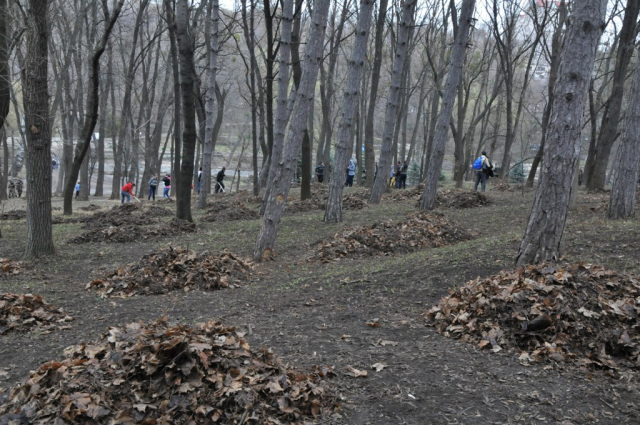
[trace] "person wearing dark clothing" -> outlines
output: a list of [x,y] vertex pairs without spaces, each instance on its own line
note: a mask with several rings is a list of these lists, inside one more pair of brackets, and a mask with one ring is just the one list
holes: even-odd
[[198,189],[197,187],[198,195],[200,192],[201,184],[202,168],[203,167],[200,167],[198,173]]
[[226,167],[222,167],[222,168],[217,174],[216,178],[216,182],[215,193],[224,192],[225,186],[223,182],[225,175],[225,173]]
[[164,184],[163,199],[164,198],[172,199],[170,197],[170,193],[171,179],[170,174],[165,174],[167,175],[162,180]]
[[396,165],[394,173],[395,179],[395,186],[396,188],[400,188],[400,184],[401,176],[400,178],[401,164],[399,160]]
[[20,179],[17,180],[15,187],[16,185],[16,190],[18,194],[18,197],[21,197],[23,189],[23,181]]
[[406,184],[408,169],[408,165],[406,161],[404,161],[404,162],[400,169],[400,180],[398,188],[406,189]]
[[352,187],[355,174],[356,165],[355,160],[351,157],[347,170],[347,177],[346,181],[345,186],[350,187]]
[[474,189],[476,191],[478,190],[478,186],[481,182],[481,189],[483,193],[486,188],[486,183],[490,175],[490,171],[493,167],[490,161],[486,155],[486,151],[483,151],[481,157],[478,159],[481,159],[481,167],[476,173],[476,177]]
[[149,194],[148,199],[149,201],[152,197],[155,202],[155,197],[157,189],[158,183],[158,178],[157,174],[153,174],[150,180],[149,181]]
[[320,163],[316,168],[315,170],[318,182],[322,183],[324,178],[324,164],[325,163],[321,162]]
[[578,181],[578,185],[581,186],[583,182],[583,178],[584,174],[583,168],[580,168],[579,170]]

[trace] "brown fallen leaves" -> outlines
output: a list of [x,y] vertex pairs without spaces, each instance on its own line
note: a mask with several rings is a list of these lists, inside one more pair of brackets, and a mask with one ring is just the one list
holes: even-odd
[[165,317],[149,324],[132,323],[123,327],[111,327],[99,341],[70,347],[65,350],[66,360],[46,362],[32,373],[28,381],[11,389],[9,404],[0,407],[0,422],[14,420],[19,423],[50,424],[60,418],[71,423],[166,424],[226,423],[231,424],[295,424],[330,413],[339,407],[323,379],[334,374],[329,367],[315,367],[308,373],[285,369],[270,350],[252,351],[242,333],[216,322],[199,323],[195,328],[170,325]]
[[479,278],[453,290],[425,315],[438,331],[448,336],[476,343],[478,347],[519,353],[519,360],[524,363],[548,360],[556,362],[573,362],[579,365],[616,369],[620,366],[640,367],[640,284],[636,276],[609,270],[590,264],[530,266],[519,270],[504,271],[484,279]]
[[174,217],[168,222],[152,226],[146,226],[135,224],[110,225],[105,228],[100,228],[89,231],[68,241],[68,243],[80,244],[84,243],[105,242],[123,243],[151,239],[161,236],[174,235],[177,233],[192,233],[196,232],[196,224],[185,220],[181,220]]
[[8,258],[0,258],[0,278],[7,277],[20,274],[24,271],[25,266],[26,265],[22,262],[13,261]]
[[[452,208],[457,209],[472,208],[490,204],[492,201],[486,197],[486,195],[480,192],[459,190],[448,190],[438,191],[436,201],[436,208]],[[416,200],[419,206],[424,190],[424,184],[419,185],[408,189],[393,189],[390,198],[395,201]]]
[[222,200],[210,203],[211,206],[200,220],[207,222],[223,222],[228,221],[251,220],[258,219],[260,218],[259,211],[256,207],[249,207],[246,202],[231,202]]
[[483,193],[474,191],[450,190],[438,191],[436,202],[436,206],[439,208],[453,208],[457,209],[472,208],[490,204],[492,202]]
[[145,255],[140,261],[115,270],[108,274],[103,278],[94,280],[86,285],[86,289],[95,289],[103,296],[128,297],[139,295],[161,294],[178,290],[187,291],[196,289],[203,290],[215,290],[224,288],[231,284],[243,283],[248,281],[251,267],[249,263],[238,258],[228,252],[224,252],[217,255],[206,251],[199,254],[188,250],[169,247],[155,254]]
[[11,210],[0,214],[0,220],[19,220],[26,219],[26,211],[24,210]]
[[315,248],[315,257],[324,263],[343,257],[388,254],[414,251],[426,247],[437,247],[465,240],[471,239],[473,234],[463,229],[457,224],[447,219],[444,215],[436,213],[416,212],[410,214],[401,222],[386,221],[377,223],[371,226],[365,226],[342,230],[336,233],[332,238],[321,241]]
[[3,335],[10,331],[24,332],[36,327],[40,333],[49,333],[59,326],[74,319],[69,316],[62,310],[45,302],[41,295],[23,294],[2,293],[0,296],[0,335]]

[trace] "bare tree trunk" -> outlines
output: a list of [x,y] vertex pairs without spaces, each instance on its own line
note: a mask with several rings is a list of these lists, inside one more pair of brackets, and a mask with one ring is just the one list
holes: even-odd
[[183,126],[182,121],[181,104],[182,100],[181,91],[178,51],[176,36],[177,28],[176,29],[175,15],[172,8],[171,0],[163,0],[168,23],[168,28],[170,43],[170,50],[171,62],[174,85],[174,128],[172,145],[173,149],[171,181],[171,195],[175,195],[178,189],[178,185],[180,178],[180,164]]
[[393,144],[393,136],[395,127],[395,123],[406,56],[408,48],[408,40],[411,26],[416,6],[417,0],[405,0],[402,5],[402,16],[398,31],[397,40],[397,44],[389,93],[386,109],[382,144],[379,162],[379,172],[375,180],[370,197],[369,203],[376,204],[380,203],[383,191],[388,184],[387,172],[390,168],[392,157],[391,149]]
[[580,137],[584,105],[598,43],[604,27],[607,0],[576,0],[573,5],[573,11],[568,28],[561,56],[557,82],[554,91],[554,102],[546,138],[546,146],[544,152],[542,176],[539,183],[526,231],[515,262],[518,266],[541,261],[559,259],[560,245],[566,220],[571,194],[571,186],[580,152]]
[[618,136],[618,128],[621,114],[624,91],[624,84],[627,74],[627,70],[633,54],[634,42],[637,32],[637,21],[640,10],[640,2],[636,0],[628,0],[625,10],[625,14],[621,30],[615,66],[613,74],[611,95],[606,103],[602,120],[600,133],[594,149],[589,151],[584,173],[587,190],[603,190],[606,183],[606,172],[613,145]]
[[22,70],[23,98],[25,113],[25,124],[27,141],[26,152],[27,180],[27,213],[26,258],[31,259],[53,254],[54,248],[52,233],[51,200],[51,137],[49,119],[48,70],[48,38],[49,32],[47,0],[29,0],[26,10],[27,28],[25,66]]
[[176,11],[175,20],[180,59],[180,76],[184,125],[182,140],[183,148],[183,155],[180,167],[180,177],[178,184],[176,198],[176,217],[183,220],[192,221],[191,210],[191,179],[194,168],[194,158],[197,134],[195,118],[194,73],[194,47],[189,25],[189,7],[188,0],[178,0],[176,4]]
[[[268,199],[270,190],[274,187],[269,182],[273,176],[270,170],[275,170],[281,161],[286,130],[289,119],[288,101],[289,95],[289,84],[290,80],[289,69],[289,64],[292,58],[292,42],[293,8],[294,4],[293,0],[284,0],[282,11],[282,28],[280,37],[281,39],[279,50],[278,89],[275,122],[275,131],[270,149],[269,164],[267,168],[263,168],[263,173],[270,173],[265,177],[268,179],[264,199]],[[266,207],[266,202],[263,202],[261,209],[261,215]],[[297,44],[293,50],[297,53]],[[299,59],[293,61],[297,63]]]
[[[108,52],[108,57],[105,83],[102,87],[102,93],[100,97],[99,118],[99,133],[97,149],[98,163],[98,171],[94,196],[103,196],[104,184],[105,162],[105,148],[106,128],[107,106],[109,87],[113,84],[112,75],[113,70],[111,48],[110,46],[107,48]],[[111,139],[113,144],[113,133]]]
[[453,49],[451,66],[444,90],[442,105],[436,126],[432,151],[426,172],[425,183],[425,188],[420,206],[420,210],[434,210],[437,193],[437,187],[444,157],[446,141],[453,108],[455,95],[461,80],[464,61],[473,15],[475,0],[464,0],[462,4],[454,48]]
[[[375,166],[374,137],[374,121],[375,111],[382,59],[382,54],[384,39],[384,31],[388,4],[388,0],[380,0],[379,7],[379,11],[376,26],[374,57],[373,67],[371,77],[371,81],[370,98],[364,128],[365,162],[365,170],[374,170]],[[367,176],[366,187],[373,187],[374,181],[374,173],[367,172]],[[383,168],[379,168],[379,173],[386,175],[386,170],[382,173]]]
[[[85,120],[81,135],[82,139],[76,146],[74,159],[72,165],[69,177],[66,182],[64,193],[64,215],[71,215],[74,190],[76,181],[81,167],[89,148],[93,134],[94,129],[98,119],[100,75],[100,59],[105,49],[110,34],[120,13],[124,0],[119,0],[111,16],[105,6],[104,11],[106,23],[103,35],[94,50],[91,61],[90,88],[86,110],[88,116]],[[82,184],[88,185],[88,181],[82,181]]]
[[0,130],[4,129],[5,120],[8,115],[11,101],[10,92],[9,56],[8,35],[8,25],[7,20],[9,17],[7,6],[7,0],[0,0]]
[[209,58],[208,83],[206,105],[206,118],[205,137],[203,149],[202,171],[200,185],[200,191],[198,203],[198,208],[203,210],[206,206],[207,197],[211,190],[211,159],[215,142],[213,138],[213,132],[215,121],[215,92],[218,54],[218,34],[219,12],[219,4],[218,0],[211,0],[208,11],[210,16],[211,25]]
[[358,102],[365,59],[366,47],[371,24],[371,18],[374,0],[361,0],[351,60],[349,62],[349,67],[344,95],[342,113],[335,150],[334,164],[324,218],[325,223],[333,222],[337,223],[342,221],[342,199],[344,184],[344,177],[348,162],[351,142],[354,132],[354,121],[358,108]]
[[616,173],[614,179],[608,210],[608,219],[621,219],[635,216],[636,196],[636,189],[639,175],[640,161],[640,67],[637,67],[635,73],[621,135],[621,139],[617,151],[615,166]]
[[307,125],[308,115],[313,100],[319,64],[323,56],[323,43],[330,0],[315,0],[310,31],[308,36],[303,73],[299,87],[296,93],[296,98],[292,113],[286,145],[281,163],[275,170],[271,170],[275,177],[269,179],[269,185],[273,185],[269,198],[264,200],[267,204],[261,223],[261,228],[253,253],[254,260],[259,262],[271,256],[280,222],[284,205],[286,201],[295,170],[303,136]]

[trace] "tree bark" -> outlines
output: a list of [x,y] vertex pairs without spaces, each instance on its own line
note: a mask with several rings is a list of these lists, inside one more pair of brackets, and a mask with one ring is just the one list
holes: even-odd
[[415,11],[417,0],[405,0],[402,5],[402,16],[398,31],[397,40],[397,44],[393,66],[393,70],[386,109],[382,144],[379,162],[379,171],[374,183],[370,197],[369,203],[376,204],[380,203],[383,191],[388,184],[388,179],[387,170],[390,169],[392,157],[391,149],[393,144],[393,135],[395,127],[396,116],[400,94],[401,84],[408,47],[408,40],[410,31],[410,27]]
[[[100,76],[100,59],[105,50],[108,39],[122,8],[124,0],[119,0],[112,14],[109,13],[105,1],[103,11],[107,23],[102,36],[98,44],[95,48],[91,60],[91,77],[89,95],[87,99],[87,103],[86,112],[89,116],[85,120],[81,135],[82,141],[77,144],[75,149],[75,153],[69,177],[67,178],[64,193],[64,215],[72,215],[72,206],[75,184],[83,162],[90,145],[93,134],[98,118],[99,98]],[[82,184],[89,184],[83,180]]]
[[453,49],[451,66],[445,86],[441,109],[437,120],[431,157],[428,163],[425,180],[425,188],[420,206],[420,210],[431,210],[435,208],[437,188],[445,152],[445,146],[456,93],[461,80],[464,61],[473,15],[475,0],[465,0],[462,4],[454,48]]
[[633,54],[634,42],[637,32],[637,21],[640,10],[640,2],[636,0],[628,0],[626,5],[624,18],[619,40],[615,66],[613,74],[611,95],[607,101],[602,119],[600,133],[594,150],[589,151],[584,173],[587,190],[603,190],[606,183],[606,173],[613,145],[618,136],[618,128],[620,120],[624,90],[624,84],[627,74],[627,70]]
[[572,180],[577,166],[581,146],[580,137],[584,105],[598,43],[604,27],[607,0],[575,0],[573,10],[568,28],[560,61],[550,121],[547,133],[543,161],[542,173],[525,233],[515,263],[520,266],[530,263],[559,259],[560,247],[570,201]]
[[9,54],[8,38],[8,25],[7,20],[9,16],[7,6],[7,0],[0,0],[0,130],[4,129],[5,120],[8,115],[11,101],[10,92]]
[[201,172],[200,190],[198,202],[198,208],[202,209],[206,208],[207,195],[211,192],[211,159],[215,144],[214,136],[213,132],[215,123],[215,94],[218,52],[218,34],[219,12],[219,4],[218,0],[210,0],[209,9],[211,30],[210,37],[209,67],[207,71],[208,75],[208,83],[206,105],[206,117],[205,138],[203,148],[202,173]]
[[342,221],[342,201],[345,171],[348,166],[350,147],[354,131],[354,119],[357,114],[361,83],[365,60],[366,47],[371,24],[371,18],[374,0],[361,0],[351,60],[350,59],[343,103],[342,114],[335,149],[334,163],[324,218],[325,223],[337,223]]
[[181,104],[182,100],[181,91],[179,62],[176,35],[177,30],[175,19],[175,14],[172,9],[171,0],[163,0],[168,23],[168,28],[170,43],[170,51],[171,63],[174,86],[173,90],[174,94],[174,128],[172,145],[173,149],[172,166],[171,176],[172,180],[171,185],[171,195],[175,195],[178,189],[178,185],[180,178],[180,167],[182,136],[182,117]]
[[282,160],[277,169],[271,171],[275,173],[273,179],[269,179],[269,185],[273,185],[269,198],[264,201],[267,205],[261,221],[261,229],[255,245],[253,256],[255,261],[259,262],[271,256],[280,222],[284,205],[286,201],[290,187],[292,178],[295,172],[302,140],[307,124],[308,114],[313,101],[319,64],[323,56],[323,43],[330,0],[315,0],[310,30],[307,43],[303,73],[292,112],[287,141]]
[[52,234],[51,199],[51,137],[49,119],[48,68],[48,38],[49,34],[48,11],[48,0],[29,0],[26,15],[27,22],[26,53],[25,66],[22,70],[24,113],[27,143],[26,150],[27,182],[26,196],[27,200],[27,215],[26,224],[27,228],[25,257],[31,259],[53,254],[54,246]]
[[608,219],[614,219],[630,218],[635,216],[636,196],[636,190],[639,174],[640,160],[640,67],[637,67],[635,73],[625,117],[615,162],[616,173],[614,179],[608,209]]
[[182,106],[184,125],[182,140],[183,148],[183,155],[180,167],[180,177],[178,184],[176,198],[176,218],[184,220],[192,221],[191,210],[191,178],[194,168],[194,159],[197,134],[195,118],[194,73],[194,48],[189,26],[189,7],[188,0],[178,0],[176,4],[176,14],[175,19],[180,61],[180,82],[182,98]]
[[[275,130],[269,150],[270,154],[268,167],[263,168],[263,173],[269,173],[266,177],[268,183],[273,175],[270,170],[275,170],[281,162],[286,129],[289,118],[288,102],[290,77],[289,70],[289,64],[292,58],[292,42],[293,8],[294,4],[293,0],[283,0],[282,15],[282,26],[280,38],[278,78],[278,89],[275,122]],[[269,195],[269,190],[273,189],[273,185],[267,184],[264,199],[268,199]],[[264,201],[261,210],[262,215],[267,204]],[[297,54],[297,44],[294,49]]]

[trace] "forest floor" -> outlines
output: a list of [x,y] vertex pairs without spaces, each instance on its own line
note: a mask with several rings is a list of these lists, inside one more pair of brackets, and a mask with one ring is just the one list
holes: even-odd
[[[490,185],[487,195],[493,203],[475,208],[438,210],[478,235],[474,239],[436,248],[421,249],[411,253],[344,258],[328,263],[309,261],[315,243],[344,228],[369,224],[386,219],[399,220],[416,209],[415,200],[397,201],[387,195],[381,205],[344,212],[344,222],[336,226],[322,223],[322,210],[284,216],[278,237],[276,259],[256,266],[250,283],[212,292],[192,291],[127,298],[103,298],[84,288],[88,282],[170,244],[199,251],[227,249],[239,256],[250,258],[260,221],[200,222],[201,211],[193,211],[198,231],[125,243],[68,243],[69,239],[85,232],[81,223],[54,224],[53,230],[57,253],[54,257],[28,264],[26,271],[0,280],[0,292],[37,293],[75,318],[67,329],[49,333],[11,333],[0,337],[0,387],[8,388],[29,376],[29,372],[48,360],[61,358],[64,347],[95,339],[109,327],[136,321],[151,321],[164,314],[176,321],[187,324],[216,319],[245,331],[252,348],[270,347],[288,366],[306,370],[313,365],[332,365],[337,375],[328,382],[341,397],[341,414],[323,418],[319,423],[372,424],[545,424],[640,423],[638,370],[627,370],[615,375],[565,364],[537,363],[525,368],[514,355],[479,350],[473,345],[444,337],[426,324],[424,313],[451,289],[479,276],[484,277],[513,266],[515,254],[525,229],[533,196],[533,191],[497,191]],[[570,212],[563,241],[564,258],[570,262],[593,262],[618,271],[640,273],[640,221],[636,220],[609,222],[604,217],[607,194],[590,195],[580,191],[576,208]],[[24,250],[25,220],[1,221],[0,256],[18,260]],[[346,373],[347,366],[368,371],[368,377],[353,378]],[[377,362],[387,366],[378,372],[370,368]],[[162,203],[164,208],[174,208],[175,204]],[[366,323],[378,322],[375,328]]]

